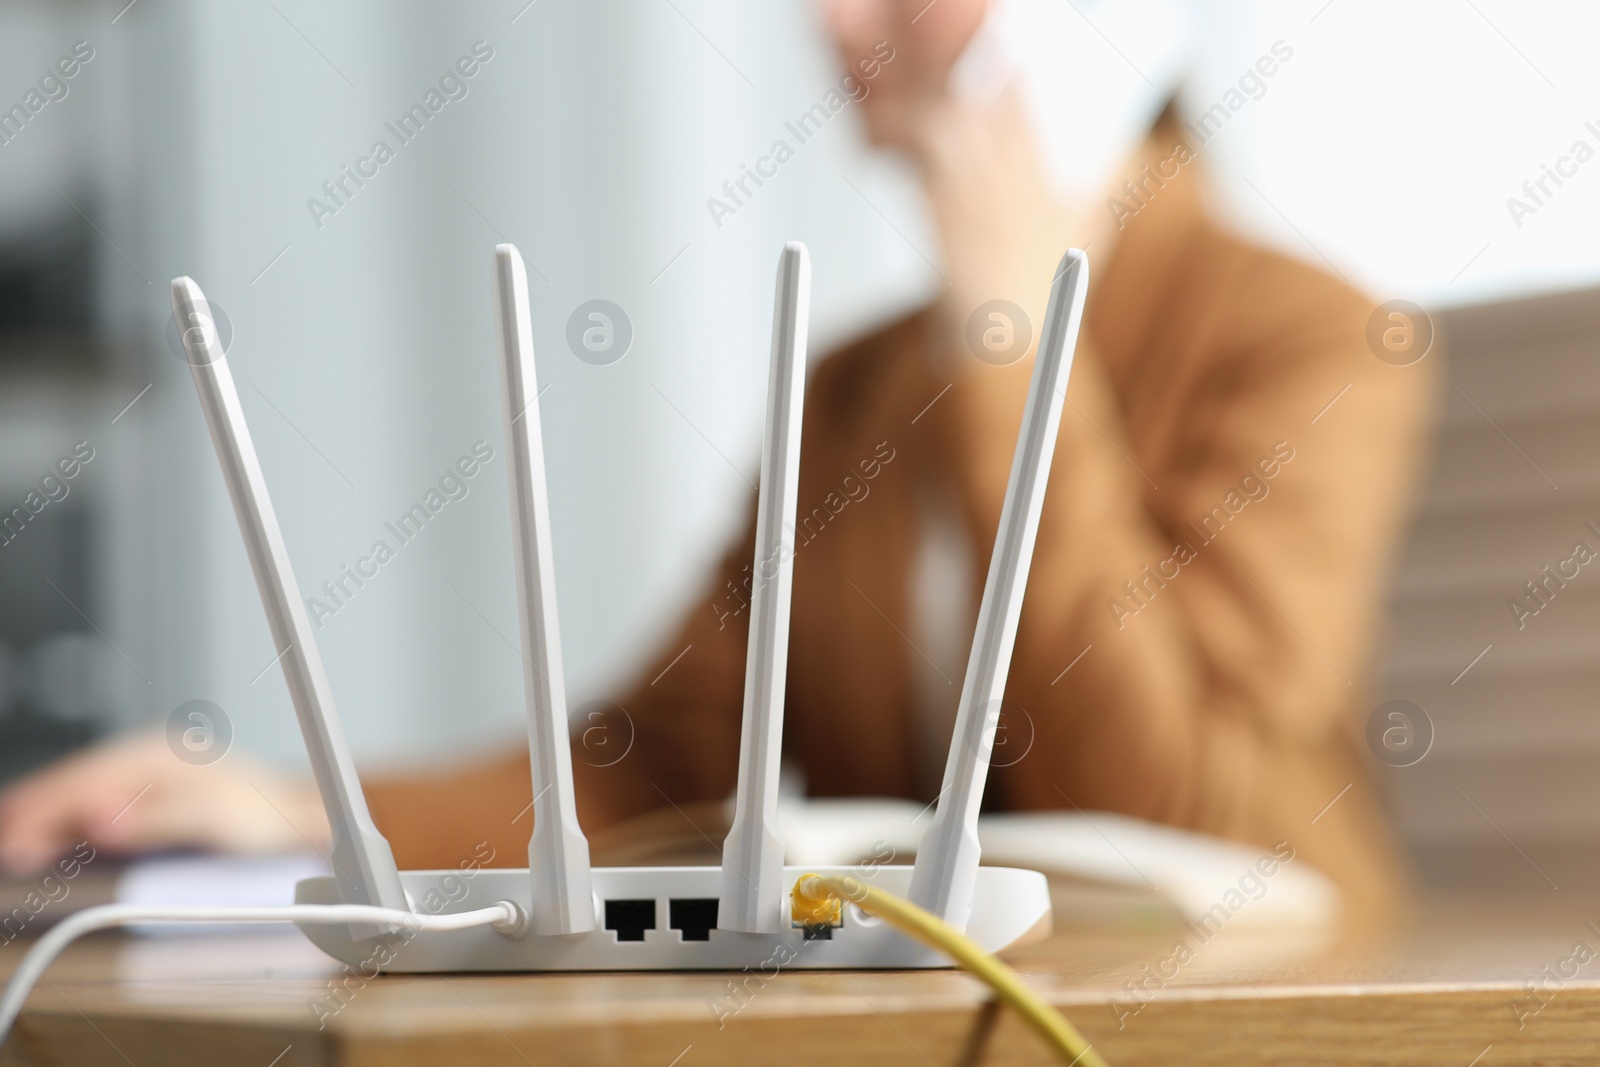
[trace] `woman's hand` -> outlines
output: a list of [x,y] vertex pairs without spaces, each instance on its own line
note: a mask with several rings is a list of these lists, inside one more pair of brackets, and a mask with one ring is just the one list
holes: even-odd
[[37,771],[0,793],[0,867],[13,874],[29,874],[42,870],[83,840],[109,853],[128,853],[189,846],[227,852],[267,853],[309,847],[326,848],[329,830],[312,783],[283,776],[235,751],[209,766],[195,766],[176,758],[160,732],[141,731],[113,738]]
[[826,20],[842,59],[851,67],[883,40],[894,48],[894,58],[883,65],[863,103],[868,134],[874,143],[905,152],[918,172],[939,232],[948,287],[939,304],[947,319],[946,336],[960,344],[971,316],[988,301],[1005,300],[1020,306],[1029,317],[1032,337],[1037,340],[1053,271],[1068,247],[1088,247],[1103,256],[1115,231],[1103,213],[1063,201],[1054,190],[1039,157],[1021,94],[1013,82],[992,103],[976,104],[951,91],[951,70],[988,12],[985,0],[826,0]]

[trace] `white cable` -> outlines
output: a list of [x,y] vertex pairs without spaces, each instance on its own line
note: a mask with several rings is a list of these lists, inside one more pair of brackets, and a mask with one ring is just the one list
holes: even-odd
[[510,901],[501,901],[489,907],[460,913],[431,915],[367,905],[303,905],[247,907],[170,907],[114,904],[89,908],[65,918],[35,942],[11,977],[0,1000],[0,1047],[4,1043],[29,994],[52,962],[73,941],[90,932],[119,926],[143,923],[280,923],[329,924],[363,923],[422,931],[453,931],[489,925],[503,933],[512,933],[523,927],[523,911]]

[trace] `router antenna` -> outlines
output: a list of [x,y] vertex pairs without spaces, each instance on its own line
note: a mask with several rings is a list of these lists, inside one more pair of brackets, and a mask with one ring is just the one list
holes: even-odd
[[1085,298],[1089,271],[1086,253],[1070,248],[1059,264],[1050,296],[973,640],[936,813],[919,846],[910,889],[911,900],[960,929],[966,929],[980,858],[977,822],[1038,527]]
[[[235,387],[206,297],[192,279],[180,276],[170,284],[173,313],[239,525],[319,791],[331,829],[330,860],[340,902],[410,910],[389,844],[373,824],[334,704],[331,691]],[[359,939],[381,935],[386,928],[353,924],[351,934]]]
[[803,243],[789,242],[781,254],[777,278],[758,508],[738,779],[733,822],[723,848],[718,928],[754,933],[787,929],[783,907],[784,847],[776,820],[791,600],[810,284],[809,256]]
[[534,820],[529,846],[529,871],[532,884],[530,930],[545,935],[585,933],[596,928],[596,905],[592,887],[589,845],[577,822],[561,650],[545,466],[525,266],[515,245],[499,244],[494,253],[494,292],[506,437],[524,689],[528,720]]

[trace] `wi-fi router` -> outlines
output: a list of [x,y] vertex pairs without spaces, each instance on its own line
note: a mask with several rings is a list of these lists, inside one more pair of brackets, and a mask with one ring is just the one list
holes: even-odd
[[[951,966],[946,958],[849,905],[821,917],[793,900],[796,882],[809,874],[848,874],[910,898],[994,953],[1049,926],[1051,911],[1046,879],[1039,871],[980,866],[976,825],[1086,292],[1089,265],[1082,251],[1067,251],[1052,287],[986,581],[937,808],[913,866],[786,867],[776,811],[792,580],[810,276],[805,246],[790,242],[780,255],[758,505],[756,545],[735,813],[720,867],[592,867],[575,805],[530,314],[524,265],[513,245],[495,247],[493,284],[510,486],[514,559],[532,776],[534,821],[527,869],[482,869],[469,879],[449,870],[398,870],[390,847],[371,819],[217,331],[205,329],[189,361],[332,832],[331,875],[299,882],[296,903],[372,905],[436,916],[511,902],[521,921],[501,927],[418,931],[362,924],[300,926],[307,937],[340,962],[390,972],[746,969],[751,968],[926,968]],[[172,282],[173,311],[180,326],[212,322],[208,301],[193,280]]]

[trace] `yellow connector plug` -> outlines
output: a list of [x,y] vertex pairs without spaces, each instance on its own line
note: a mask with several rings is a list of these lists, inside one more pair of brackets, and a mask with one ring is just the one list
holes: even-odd
[[842,915],[843,901],[836,893],[824,887],[817,874],[808,873],[797,879],[791,894],[791,924],[796,927],[842,927]]

